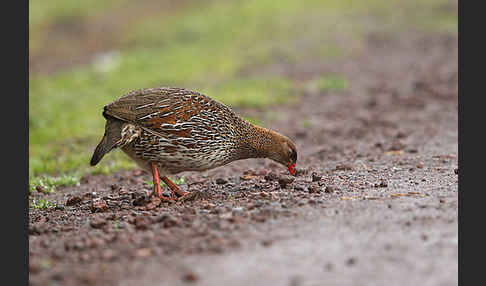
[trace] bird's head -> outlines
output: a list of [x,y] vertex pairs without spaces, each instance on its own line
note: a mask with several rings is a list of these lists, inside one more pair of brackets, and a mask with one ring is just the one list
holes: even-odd
[[297,152],[296,147],[292,140],[285,136],[278,134],[277,139],[278,143],[273,146],[272,150],[270,150],[269,158],[285,166],[289,171],[291,175],[295,175],[295,168],[297,160]]

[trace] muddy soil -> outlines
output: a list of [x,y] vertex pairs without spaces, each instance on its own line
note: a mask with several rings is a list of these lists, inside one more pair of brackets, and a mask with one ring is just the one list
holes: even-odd
[[[328,62],[301,63],[281,70],[302,83],[297,103],[265,110],[235,110],[240,114],[262,116],[266,125],[294,139],[299,151],[297,177],[289,177],[285,169],[266,159],[243,160],[202,173],[184,173],[183,189],[195,193],[194,199],[183,203],[169,203],[148,199],[150,175],[137,170],[125,171],[110,175],[94,175],[83,177],[79,186],[62,188],[51,194],[33,193],[31,198],[58,202],[57,206],[46,210],[29,209],[29,279],[31,285],[457,285],[458,263],[458,90],[457,37],[412,34],[404,36],[372,34],[363,52],[353,58]],[[305,85],[307,79],[326,74],[339,74],[349,79],[349,88],[342,91],[319,91]]]

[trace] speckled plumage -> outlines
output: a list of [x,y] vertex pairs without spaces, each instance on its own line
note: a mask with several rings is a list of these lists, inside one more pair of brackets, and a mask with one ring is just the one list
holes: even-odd
[[295,146],[290,139],[275,132],[252,124],[236,115],[230,108],[200,93],[180,88],[150,88],[130,92],[104,107],[103,115],[106,119],[105,135],[95,150],[90,165],[96,165],[103,156],[114,148],[120,148],[138,164],[143,169],[150,171],[152,163],[156,165],[162,175],[174,174],[184,171],[201,171],[221,166],[233,161],[248,158],[267,157],[283,164],[290,162],[295,163],[297,158]]

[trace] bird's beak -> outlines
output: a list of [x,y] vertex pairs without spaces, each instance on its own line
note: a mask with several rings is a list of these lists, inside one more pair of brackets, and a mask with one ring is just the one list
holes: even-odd
[[291,175],[294,175],[295,173],[295,163],[289,162],[288,167],[288,169]]

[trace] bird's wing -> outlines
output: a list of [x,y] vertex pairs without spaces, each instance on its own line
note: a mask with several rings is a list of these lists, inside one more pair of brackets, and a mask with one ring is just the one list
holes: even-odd
[[121,120],[133,123],[159,136],[169,134],[178,137],[188,137],[192,124],[198,124],[199,127],[204,126],[207,128],[211,128],[212,117],[217,117],[224,116],[225,113],[232,114],[231,110],[227,107],[216,101],[204,95],[194,91],[178,88],[153,88],[137,90],[126,94],[117,100],[105,106],[104,113]]

